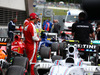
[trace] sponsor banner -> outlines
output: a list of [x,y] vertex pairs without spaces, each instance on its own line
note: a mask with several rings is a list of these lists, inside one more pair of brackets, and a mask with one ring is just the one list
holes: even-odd
[[73,45],[77,47],[77,48],[90,49],[96,50],[97,46],[97,45],[85,44],[75,44]]
[[7,44],[7,37],[0,37],[0,45],[2,45],[6,46]]

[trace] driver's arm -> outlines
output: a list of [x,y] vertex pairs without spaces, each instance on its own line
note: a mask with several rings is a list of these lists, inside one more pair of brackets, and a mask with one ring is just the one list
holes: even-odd
[[90,32],[91,36],[95,41],[95,34],[91,24],[90,25]]
[[100,28],[97,28],[96,32],[97,30],[97,32],[100,31]]
[[72,35],[74,38],[75,32],[75,24],[73,24],[72,27]]
[[95,41],[95,36],[94,31],[91,35],[91,36]]

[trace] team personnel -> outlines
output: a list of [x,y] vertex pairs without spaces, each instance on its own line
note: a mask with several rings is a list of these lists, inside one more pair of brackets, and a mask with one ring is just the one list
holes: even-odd
[[[95,38],[95,37],[93,29],[91,24],[87,22],[89,21],[86,21],[86,17],[87,17],[85,13],[83,12],[82,11],[79,15],[79,21],[78,21],[72,25],[72,35],[74,36],[74,40],[80,40],[78,41],[82,44],[89,44],[90,42],[90,38],[89,40],[90,33],[93,38],[94,40]],[[87,61],[88,59],[88,53],[83,53],[86,55],[82,56],[81,57]]]
[[93,39],[95,39],[95,37],[93,29],[91,24],[87,22],[89,21],[86,21],[86,17],[87,17],[85,13],[83,12],[82,11],[79,15],[79,21],[73,24],[72,27],[72,35],[74,36],[74,40],[79,40],[80,43],[85,44],[89,44],[90,41],[89,36],[91,34]]
[[38,27],[36,28],[42,29],[41,25],[41,21],[39,17],[37,21],[37,25]]
[[54,20],[53,23],[53,32],[59,34],[60,29],[60,25],[58,21],[59,20]]
[[98,22],[97,23],[97,31],[96,29],[97,35],[97,40],[100,40],[100,21]]
[[28,26],[25,26],[24,30],[23,30],[25,38],[25,41],[26,53],[31,65],[31,75],[35,75],[34,72],[34,66],[35,64],[33,63],[36,63],[36,54],[38,46],[38,41],[40,41],[39,37],[37,35],[36,29],[34,24],[37,20],[36,17],[37,19],[37,15],[35,13],[31,13],[30,16],[30,22],[26,25]]
[[41,35],[41,29],[42,31],[41,21],[39,17],[37,20],[37,23],[35,25],[37,33],[40,38]]
[[13,40],[13,34],[16,29],[15,27],[16,25],[14,24],[18,21],[17,20],[15,17],[14,19],[11,19],[13,20],[8,23],[8,36],[11,40],[12,42]]
[[42,28],[44,31],[44,26],[46,23],[45,19],[43,22]]
[[49,32],[50,32],[53,24],[52,23],[49,18],[48,20],[49,24],[50,24],[49,28]]
[[50,24],[48,20],[46,20],[46,24],[44,26],[44,30],[48,31],[49,33],[50,28]]

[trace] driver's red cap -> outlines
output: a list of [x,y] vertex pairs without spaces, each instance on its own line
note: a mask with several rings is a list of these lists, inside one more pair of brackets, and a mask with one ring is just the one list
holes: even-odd
[[30,19],[34,19],[38,17],[37,16],[36,13],[31,13],[30,15]]

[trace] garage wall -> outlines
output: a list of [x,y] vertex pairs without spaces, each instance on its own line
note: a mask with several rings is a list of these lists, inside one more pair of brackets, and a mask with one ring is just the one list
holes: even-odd
[[23,23],[27,16],[26,11],[17,10],[13,9],[5,8],[0,7],[0,26],[7,26],[7,23],[14,18],[17,18],[18,21],[17,21],[16,25],[23,24]]
[[25,19],[26,19],[29,14],[33,12],[33,1],[35,0],[0,0],[0,26],[7,26],[7,23],[11,20],[13,19],[11,18],[17,18],[18,21],[17,21],[16,25],[22,24],[22,26]]
[[13,9],[21,10],[25,11],[26,10],[25,5],[25,0],[0,0],[0,7],[3,7]]

